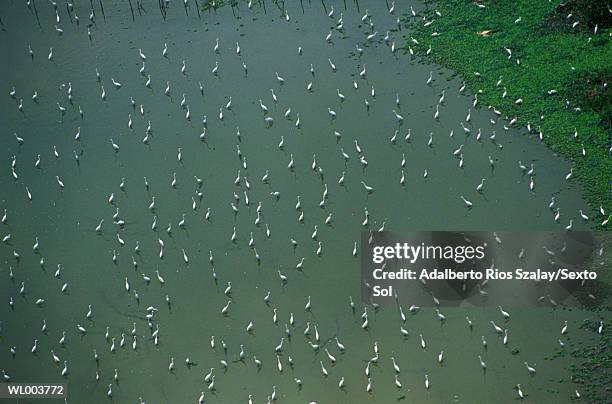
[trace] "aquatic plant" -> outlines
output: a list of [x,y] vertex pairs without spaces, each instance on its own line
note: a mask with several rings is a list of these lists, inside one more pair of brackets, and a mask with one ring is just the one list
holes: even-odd
[[203,3],[201,7],[203,11],[207,11],[214,10],[225,5],[226,5],[226,1],[222,0],[207,0],[207,1]]
[[612,324],[608,321],[603,321],[603,326],[600,334],[597,332],[601,322],[592,320],[585,320],[580,328],[597,334],[598,338],[595,344],[582,341],[572,345],[572,349],[565,352],[561,355],[570,356],[578,360],[578,364],[570,366],[572,374],[572,382],[582,385],[580,392],[583,400],[594,403],[602,403],[607,402],[612,393],[612,372],[609,371],[612,365]]
[[[459,0],[439,0],[415,17],[407,13],[402,18],[410,30],[410,37],[406,37],[407,44],[417,55],[450,68],[462,75],[470,91],[478,94],[480,105],[493,106],[509,118],[517,117],[515,126],[524,127],[529,123],[534,137],[541,130],[544,142],[555,152],[574,162],[574,179],[583,184],[586,201],[595,209],[603,207],[608,215],[612,209],[611,187],[612,181],[612,169],[610,129],[610,91],[607,82],[612,74],[609,66],[612,55],[609,24],[599,25],[596,34],[593,27],[598,22],[598,9],[589,11],[583,8],[558,23],[551,17],[561,9],[578,10],[581,1],[570,1],[568,5],[561,6],[560,1],[536,2],[527,0],[474,2]],[[578,20],[587,13],[593,20]],[[423,15],[431,23],[424,27]],[[508,93],[507,97],[501,97],[505,87]],[[598,227],[603,219],[597,214]],[[522,103],[515,102],[521,97]]]

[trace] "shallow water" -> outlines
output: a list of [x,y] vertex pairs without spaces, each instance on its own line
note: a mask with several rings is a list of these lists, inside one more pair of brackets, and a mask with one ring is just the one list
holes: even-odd
[[[114,402],[196,402],[201,390],[213,402],[262,402],[275,385],[279,402],[390,402],[404,395],[406,402],[512,402],[517,396],[514,386],[520,382],[530,402],[569,402],[575,388],[569,381],[568,359],[548,360],[559,348],[560,328],[569,321],[567,344],[596,341],[597,334],[577,329],[591,311],[511,308],[508,346],[503,346],[488,321],[504,322],[496,308],[444,309],[448,321],[442,326],[430,307],[410,316],[404,325],[411,335],[402,338],[397,309],[370,310],[370,330],[361,330],[360,261],[350,253],[360,237],[365,208],[369,211],[371,228],[404,231],[429,230],[527,230],[562,229],[572,218],[574,228],[584,228],[577,210],[590,214],[578,188],[564,181],[570,165],[521,130],[506,131],[490,110],[472,107],[472,96],[458,93],[461,82],[446,70],[423,64],[398,50],[394,55],[383,39],[386,29],[399,48],[408,32],[400,31],[383,2],[335,3],[334,20],[320,2],[287,4],[290,21],[285,21],[274,4],[223,8],[197,16],[193,4],[188,18],[179,3],[173,4],[164,23],[154,1],[133,23],[126,3],[105,4],[106,23],[97,4],[91,42],[85,32],[89,4],[75,4],[81,25],[70,24],[64,4],[58,7],[64,35],[57,35],[52,5],[36,2],[41,24],[21,1],[2,5],[1,86],[7,93],[14,85],[24,107],[7,95],[0,98],[4,134],[0,140],[6,169],[1,171],[2,206],[9,214],[2,231],[13,236],[1,249],[2,300],[15,299],[14,309],[1,305],[0,365],[17,381],[62,381],[61,367],[51,361],[50,348],[69,364],[69,402],[105,402],[108,383],[113,383]],[[325,345],[338,360],[333,366],[323,349],[314,354],[302,334],[307,321],[318,326],[322,343],[335,335],[348,348],[341,354],[333,340]],[[277,371],[275,351],[291,312],[297,321],[281,355],[283,373]],[[147,306],[158,306],[159,344],[155,346],[143,315]],[[377,340],[381,362],[370,370],[374,390],[368,395],[364,369]],[[368,26],[360,22],[366,6],[380,35],[367,43]],[[104,335],[107,325],[117,343],[125,332],[127,345],[111,353]],[[535,191],[529,191],[529,177],[521,172],[517,161],[535,165]],[[151,75],[151,88],[144,87],[147,77],[140,74],[139,47],[146,55],[146,73]],[[202,377],[214,366],[216,391],[209,393]],[[554,193],[562,216],[557,225],[547,204]],[[232,281],[232,302],[227,317],[219,313],[228,300],[222,292]],[[390,355],[400,364],[402,389],[396,389]],[[331,44],[324,39],[343,12],[345,32],[333,31]],[[442,89],[446,94],[438,122],[432,118]],[[460,125],[471,108],[471,135],[466,136]],[[258,99],[268,107],[275,124],[267,126]],[[116,206],[126,223],[122,229],[111,222]],[[93,348],[100,354],[100,381],[96,382]],[[323,256],[314,255],[318,244],[310,238],[316,224]],[[353,141],[357,140],[369,164],[363,169]],[[451,153],[463,143],[464,169]],[[136,321],[138,350],[132,351],[130,332]],[[538,375],[530,377],[522,362],[536,363]],[[299,194],[305,221],[299,224],[295,203]],[[254,226],[258,201],[263,202],[261,225]],[[204,114],[207,120],[207,142],[199,140]],[[148,146],[142,142],[149,119],[153,128]],[[400,185],[402,153],[406,157],[405,186]],[[191,116],[188,122],[180,102],[184,92]],[[252,232],[261,264],[247,244]],[[250,206],[245,206],[245,175],[250,184]],[[11,156],[16,156],[17,181],[10,175]],[[319,207],[325,183],[329,193],[325,209]],[[130,96],[145,109],[144,117],[130,105]],[[203,178],[201,201],[193,175]],[[482,196],[474,190],[482,178],[487,178]],[[209,252],[213,252],[217,284],[213,280]],[[236,152],[236,144],[249,165],[245,170]],[[68,334],[65,348],[58,344],[62,329]],[[311,169],[314,153],[323,177]],[[359,305],[355,314],[350,311],[349,294]],[[243,343],[247,360],[235,363]],[[164,258],[159,259],[158,237],[164,241]],[[244,331],[250,320],[256,324],[252,336]],[[481,371],[477,354],[487,362],[487,373]],[[277,269],[289,277],[285,286],[279,281]],[[224,374],[219,361],[227,357],[230,366]],[[260,371],[253,365],[253,354],[264,363]],[[171,356],[176,360],[175,373],[167,372]],[[62,83],[72,85],[72,105]],[[475,324],[471,333],[464,319],[467,313]],[[425,351],[419,347],[419,333],[428,341]],[[37,338],[40,350],[34,355],[28,352]],[[75,324],[85,325],[88,334],[80,336]],[[436,362],[441,349],[446,357],[443,367]],[[31,251],[37,235],[41,244],[38,253]],[[98,67],[107,99],[95,77]],[[273,307],[278,309],[278,326],[272,323]],[[309,313],[303,309],[309,295],[313,306]],[[330,376],[322,376],[319,360],[325,364]],[[155,269],[166,279],[163,286],[156,280]],[[360,180],[376,189],[367,195]],[[61,280],[53,277],[59,263],[62,267]],[[61,191],[54,176],[59,175],[66,187]],[[424,374],[429,374],[430,390],[424,389]],[[329,119],[328,106],[337,112],[336,120]],[[216,350],[210,349],[210,335],[216,336]],[[404,115],[400,126],[391,109]],[[342,376],[347,384],[343,391],[336,386]],[[184,363],[187,356],[198,364],[189,368]],[[389,141],[396,129],[400,130],[395,145]],[[213,52],[216,37],[220,39],[220,53]],[[46,300],[42,308],[33,304],[40,296]],[[47,335],[40,332],[43,319],[47,319]],[[293,269],[304,256],[303,272]],[[129,295],[123,286],[126,276],[132,289]],[[59,293],[64,282],[69,283],[68,294]],[[468,210],[459,196],[474,202]],[[488,351],[482,350],[482,335],[488,340]],[[62,117],[55,102],[68,108]],[[283,118],[287,107],[292,109],[291,120]],[[345,170],[345,187],[336,183]],[[293,153],[295,170],[286,169]],[[39,94],[37,104],[29,99],[35,90]],[[93,231],[104,218],[101,235]],[[93,319],[84,318],[91,303]],[[271,183],[261,183],[267,169]],[[186,228],[177,226],[184,212]],[[155,212],[147,209],[155,195]],[[323,222],[333,212],[332,226]],[[155,214],[158,230],[150,230]],[[269,307],[262,299],[271,291]],[[169,57],[161,56],[166,41]],[[171,96],[163,95],[168,80]],[[347,98],[340,103],[336,88]],[[114,152],[109,137],[121,148]],[[219,61],[218,76],[210,72]],[[232,96],[231,111],[223,107]],[[237,242],[229,240],[235,226]],[[25,139],[20,146],[12,133]],[[242,182],[234,185],[239,168]],[[280,86],[275,71],[286,80]],[[292,378],[304,382],[299,390]],[[26,185],[34,198],[27,201]],[[123,84],[117,90],[110,78]],[[153,278],[145,284],[142,272]],[[46,58],[53,46],[53,62]],[[482,141],[474,139],[482,127]],[[351,156],[345,163],[341,149]],[[114,193],[114,207],[106,201]],[[185,265],[181,249],[190,257]],[[120,381],[112,381],[115,367]],[[42,164],[33,167],[38,153]],[[365,63],[367,75],[358,76]],[[170,186],[176,172],[177,188]],[[8,350],[17,345],[15,358]],[[433,82],[425,84],[432,69]],[[25,296],[18,294],[25,281]],[[338,70],[330,70],[329,57]],[[171,236],[164,230],[172,222]],[[138,240],[141,253],[133,253]],[[295,126],[297,111],[302,125]],[[118,189],[124,176],[125,191]],[[81,138],[73,140],[79,126]],[[397,9],[408,11],[408,2]],[[283,135],[284,149],[277,148]]]

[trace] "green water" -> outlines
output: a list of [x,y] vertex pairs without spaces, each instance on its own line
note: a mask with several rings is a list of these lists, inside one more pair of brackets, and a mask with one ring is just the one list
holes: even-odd
[[[509,308],[509,345],[504,346],[488,321],[504,322],[496,308],[443,309],[448,321],[441,325],[432,308],[424,308],[402,323],[397,308],[368,309],[370,328],[361,330],[360,260],[350,254],[361,233],[365,207],[370,215],[370,228],[400,231],[425,230],[526,230],[563,229],[572,218],[574,228],[588,228],[577,211],[593,216],[576,188],[564,180],[570,165],[523,131],[505,129],[492,112],[472,106],[473,96],[459,93],[461,82],[448,71],[421,63],[400,51],[390,52],[391,41],[399,48],[408,32],[397,31],[396,16],[410,8],[399,4],[393,17],[382,2],[334,3],[334,19],[319,1],[286,4],[289,22],[273,3],[255,4],[252,9],[223,7],[198,17],[193,3],[187,16],[180,2],[173,2],[164,23],[155,2],[145,2],[146,12],[132,21],[127,2],[105,3],[105,22],[98,4],[90,41],[87,34],[89,2],[76,2],[80,25],[71,24],[64,4],[57,3],[63,35],[55,32],[55,11],[49,3],[36,1],[40,24],[22,1],[8,1],[0,9],[5,28],[0,34],[1,120],[3,125],[0,188],[8,219],[1,232],[13,236],[1,249],[0,367],[17,382],[67,382],[70,403],[107,402],[108,383],[113,383],[112,402],[196,402],[202,390],[209,402],[261,402],[276,388],[278,403],[323,402],[514,402],[518,396],[513,387],[520,382],[528,402],[569,402],[576,387],[570,381],[569,358],[550,359],[559,349],[560,328],[567,319],[566,350],[578,343],[594,343],[599,335],[578,328],[586,317],[596,320],[594,313],[578,310]],[[336,335],[347,348],[342,354],[333,339],[325,345],[338,361],[332,365],[323,349],[315,353],[302,335],[307,321],[320,332],[321,344]],[[380,350],[378,365],[371,365],[372,392],[367,393],[364,371],[376,341]],[[150,305],[160,308],[152,324],[159,325],[158,345],[154,345],[144,312]],[[529,191],[529,178],[518,166],[535,164],[535,191]],[[233,282],[229,314],[221,315],[227,282]],[[367,7],[378,36],[367,42],[371,28],[360,20]],[[70,368],[66,379],[51,358],[51,348]],[[554,193],[562,216],[558,224],[547,204]],[[144,52],[152,86],[140,72],[139,47]],[[209,391],[203,379],[211,366],[215,368],[215,391]],[[399,362],[401,389],[395,387],[391,355]],[[343,12],[344,32],[333,29],[331,44],[324,39]],[[460,125],[471,107],[471,135],[466,137]],[[323,249],[319,258],[311,234],[316,224]],[[285,337],[280,374],[274,348]],[[113,354],[104,336],[107,325],[118,346]],[[258,99],[267,106],[275,124],[267,126]],[[442,89],[446,95],[437,121],[432,118]],[[357,140],[369,165],[364,170],[354,147]],[[295,316],[290,342],[284,332],[291,312]],[[463,143],[464,169],[452,153]],[[200,141],[203,115],[207,116],[207,142]],[[295,206],[299,194],[305,219],[300,224]],[[144,117],[130,105],[130,97],[144,106]],[[191,116],[189,122],[180,103],[184,92]],[[405,186],[400,186],[402,152],[405,156]],[[132,322],[136,322],[137,350],[132,350]],[[329,189],[325,208],[319,207],[325,183]],[[256,207],[262,201],[261,224],[255,227]],[[116,207],[126,226],[112,224]],[[530,377],[523,361],[537,367],[537,375]],[[311,170],[314,153],[324,175]],[[474,190],[482,178],[487,178],[482,196]],[[152,128],[148,144],[142,143],[149,120]],[[260,264],[248,243],[252,232]],[[158,237],[165,243],[163,260],[159,258]],[[488,363],[486,373],[479,367],[478,354]],[[16,156],[16,181],[11,174],[12,156]],[[399,127],[391,109],[404,115]],[[171,356],[176,360],[174,373],[167,371]],[[354,314],[349,305],[349,295],[358,303]],[[118,347],[122,332],[127,335],[125,348]],[[214,253],[215,283],[208,252]],[[103,101],[96,67],[107,95]],[[367,195],[360,180],[376,189]],[[68,336],[64,347],[58,343],[63,330]],[[446,357],[442,366],[436,360],[441,349]],[[66,85],[72,85],[72,104],[68,101]],[[251,335],[245,331],[250,320],[256,325]],[[426,339],[427,349],[420,348],[419,333]],[[473,320],[473,331],[466,326],[466,314]],[[156,279],[156,269],[165,278],[163,286]],[[59,175],[65,186],[61,191],[54,176]],[[459,196],[474,202],[468,210]],[[85,319],[89,304],[93,307],[92,319]],[[323,361],[329,375],[324,378],[319,361]],[[480,341],[483,334],[489,345],[485,352]],[[246,359],[237,361],[243,343]],[[289,278],[282,285],[277,269]],[[213,50],[216,37],[221,41],[218,53]],[[293,153],[295,169],[286,169]],[[269,169],[269,185],[260,181]],[[345,170],[345,186],[336,184]],[[99,365],[93,359],[93,349],[99,351]],[[478,128],[482,128],[482,141],[475,141]],[[311,295],[312,311],[303,310]],[[77,323],[88,329],[84,336],[77,329]],[[258,371],[253,354],[264,363]],[[290,121],[283,116],[288,107],[292,110]],[[155,195],[155,212],[147,209]],[[187,368],[186,356],[198,364]],[[303,256],[303,271],[294,269]],[[16,100],[6,94],[15,86]],[[62,116],[55,102],[68,109]],[[236,155],[237,144],[247,165]],[[185,213],[185,229],[177,225]],[[38,236],[39,252],[31,250]],[[38,338],[38,352],[29,352]],[[345,163],[340,148],[351,156]],[[330,120],[328,106],[338,114]],[[240,168],[241,183],[233,185]],[[389,141],[399,128],[396,144]],[[102,233],[94,231],[102,218]],[[382,39],[389,28],[389,45]],[[232,110],[224,109],[231,95]],[[400,335],[402,324],[411,334]],[[276,307],[278,325],[271,320]],[[331,226],[323,223],[332,212]],[[204,179],[199,188],[193,176]],[[216,350],[208,343],[214,334]],[[431,388],[423,386],[428,373]],[[345,389],[336,386],[344,376]],[[210,72],[218,61],[218,75]],[[61,278],[53,277],[60,264]],[[152,277],[147,285],[140,274]],[[170,96],[163,94],[169,80]],[[336,88],[346,96],[341,103]],[[150,229],[156,215],[157,231]],[[224,372],[220,359],[230,364]],[[280,85],[275,71],[286,80]],[[117,90],[111,77],[123,85]],[[117,153],[108,138],[120,146]],[[433,82],[425,84],[432,69]],[[45,319],[48,333],[40,331]],[[53,46],[53,61],[46,58]],[[80,141],[73,139],[80,126]],[[433,132],[433,147],[426,145]],[[40,153],[40,168],[33,165]],[[271,291],[269,306],[263,299]],[[230,241],[235,226],[237,239]]]

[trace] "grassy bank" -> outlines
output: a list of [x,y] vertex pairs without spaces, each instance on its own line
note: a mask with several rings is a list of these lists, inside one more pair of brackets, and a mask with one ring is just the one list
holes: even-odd
[[[612,372],[609,371],[612,365],[612,351],[610,347],[612,343],[612,324],[608,321],[604,321],[604,326],[595,345],[580,344],[571,343],[567,350],[560,349],[558,356],[570,356],[576,359],[578,363],[570,367],[572,374],[572,382],[580,385],[581,396],[586,401],[592,403],[602,403],[609,402],[609,398],[612,393]],[[589,331],[596,334],[600,325],[598,320],[587,319],[580,328]]]
[[[440,0],[428,3],[428,9],[418,12],[416,18],[409,14],[403,17],[410,29],[405,43],[415,53],[454,70],[463,76],[469,90],[478,94],[480,106],[494,106],[508,120],[516,118],[515,126],[525,127],[529,122],[534,136],[538,136],[541,128],[543,140],[551,149],[572,161],[574,166],[572,181],[578,181],[585,187],[585,199],[598,212],[592,219],[599,228],[604,218],[598,211],[601,205],[608,216],[612,211],[612,159],[610,155],[611,85],[605,85],[612,77],[612,47],[610,35],[609,18],[600,18],[608,13],[606,4],[601,1],[569,0],[562,7],[559,0],[545,1],[520,0],[508,1],[484,0],[477,3],[465,0]],[[593,33],[597,23],[597,34]]]
[[[485,0],[478,3],[464,0],[439,0],[428,4],[428,10],[422,11],[415,17],[407,14],[404,18],[410,29],[410,36],[406,38],[406,47],[410,46],[414,53],[454,70],[463,77],[471,92],[478,95],[480,106],[494,106],[509,120],[516,117],[515,127],[531,124],[533,136],[538,136],[540,127],[543,134],[543,140],[551,149],[572,161],[574,166],[572,181],[578,181],[584,186],[587,202],[598,211],[601,205],[609,216],[612,211],[612,160],[609,153],[612,128],[611,85],[605,86],[612,78],[612,48],[607,5],[604,1],[570,0],[561,5],[559,0],[545,1],[520,0],[508,1]],[[609,348],[612,326],[606,321],[597,346],[578,343],[560,351],[559,356],[570,356],[578,361],[571,369],[573,381],[580,384],[583,398],[590,402],[604,402],[609,395],[610,376],[608,370],[612,361],[612,352]],[[585,305],[604,318],[609,318],[609,300],[600,301],[609,295],[609,273],[593,290],[599,306]],[[596,333],[599,321],[588,320],[582,325]],[[598,212],[594,222],[599,228],[604,218]],[[596,23],[599,32],[594,33]]]

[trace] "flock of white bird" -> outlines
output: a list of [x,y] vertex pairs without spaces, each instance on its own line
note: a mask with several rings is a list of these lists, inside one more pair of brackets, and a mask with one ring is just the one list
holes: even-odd
[[[168,356],[167,372],[176,373],[178,365],[173,353],[167,351],[164,345],[164,315],[159,316],[163,307],[182,297],[165,294],[165,301],[152,302],[146,297],[151,282],[157,282],[162,288],[168,283],[181,282],[180,275],[164,273],[158,267],[152,276],[140,267],[150,258],[163,263],[174,229],[172,223],[165,225],[158,223],[158,215],[163,195],[178,187],[182,176],[175,171],[168,174],[168,187],[161,189],[162,196],[150,194],[149,200],[128,201],[125,195],[130,188],[144,185],[147,191],[161,188],[153,183],[154,178],[145,177],[139,185],[125,177],[117,178],[117,189],[106,192],[105,198],[113,213],[98,218],[91,229],[97,238],[87,240],[104,249],[110,236],[114,244],[109,259],[121,269],[121,256],[131,256],[132,271],[125,271],[120,285],[104,285],[110,289],[121,288],[129,298],[129,304],[140,306],[141,300],[151,302],[141,306],[139,315],[141,326],[134,322],[126,329],[121,325],[107,326],[96,321],[95,311],[107,309],[89,304],[82,319],[74,322],[74,328],[62,330],[54,329],[51,321],[43,320],[38,333],[30,340],[15,341],[8,348],[17,361],[21,355],[40,355],[40,360],[50,360],[56,363],[60,375],[70,381],[72,369],[68,360],[62,358],[62,352],[72,344],[86,344],[93,349],[93,359],[97,364],[91,379],[105,386],[105,394],[110,398],[116,397],[120,371],[117,367],[105,368],[99,364],[101,356],[122,355],[126,349],[139,350],[143,344],[160,351]],[[333,380],[339,390],[361,389],[370,394],[376,394],[376,383],[393,383],[399,391],[410,397],[408,386],[416,388],[416,381],[403,379],[399,359],[401,351],[386,350],[374,340],[371,356],[362,349],[342,344],[343,337],[321,328],[314,313],[327,316],[326,310],[351,313],[357,318],[355,332],[368,332],[372,327],[371,316],[384,308],[369,304],[362,307],[349,294],[345,308],[319,307],[309,295],[302,313],[285,313],[283,309],[275,305],[271,290],[280,284],[284,289],[297,275],[286,270],[266,268],[277,273],[278,282],[251,305],[266,305],[270,310],[272,325],[263,319],[253,319],[238,329],[232,328],[231,332],[243,334],[246,340],[258,337],[258,327],[278,327],[282,335],[277,343],[273,342],[264,358],[249,354],[248,343],[230,346],[213,334],[202,339],[214,352],[224,352],[223,357],[202,375],[202,388],[195,387],[195,402],[215,401],[223,395],[217,391],[216,378],[223,378],[238,361],[259,369],[274,365],[279,373],[291,371],[297,388],[302,389],[301,372],[311,371],[310,364],[293,361],[291,344],[306,344],[311,348],[315,364],[324,380]],[[234,217],[248,212],[253,224],[250,229],[241,228],[229,220],[227,231],[214,236],[229,239],[233,245],[245,245],[252,251],[253,261],[239,265],[267,267],[266,257],[261,254],[257,245],[275,239],[266,218],[272,216],[278,203],[293,191],[274,187],[274,172],[269,170],[257,175],[249,169],[248,153],[241,149],[242,134],[236,127],[235,161],[228,158],[228,166],[238,162],[233,184],[227,184],[233,191],[227,207]],[[13,238],[11,229],[20,227],[11,210],[5,209],[2,217],[3,231],[3,254],[9,253],[6,260],[11,283],[2,290],[8,294],[8,304],[13,312],[26,314],[31,308],[22,304],[17,295],[34,297],[25,304],[48,312],[48,300],[63,299],[70,302],[70,283],[64,273],[64,266],[81,265],[65,257],[66,262],[57,264],[53,274],[60,284],[59,291],[52,284],[45,290],[30,292],[20,264],[25,258],[33,255],[43,269],[47,266],[45,259],[45,238],[36,236],[30,252],[24,246],[27,241]],[[164,89],[157,97],[168,97],[173,104],[178,96],[182,118],[192,123],[196,119],[181,85],[152,75],[149,66],[168,62],[185,77],[191,73],[188,60],[173,54],[172,45],[163,42],[157,49],[150,45],[142,45],[133,57],[139,66],[133,74],[141,77],[142,86],[153,89]],[[333,182],[327,183],[330,174],[320,165],[316,155],[306,157],[293,150],[286,165],[288,171],[294,171],[298,165],[307,165],[321,181],[321,189],[316,208],[305,205],[299,194],[295,201],[296,220],[303,224],[308,210],[324,209],[324,219],[313,225],[310,236],[314,258],[324,255],[324,244],[318,229],[332,228],[335,217],[329,205],[333,191],[347,185],[349,173],[343,170]],[[136,133],[140,126],[145,127],[141,141],[147,147],[156,143],[155,129],[156,117],[140,102],[126,93],[134,84],[130,79],[96,70],[91,79],[98,81],[99,93],[81,96],[99,98],[102,103],[111,103],[129,96],[130,105],[125,106],[125,115],[116,118],[121,121],[127,117],[126,128],[131,133]],[[24,207],[38,198],[53,198],[57,196],[37,194],[35,187],[24,183],[21,174],[31,164],[40,175],[55,181],[61,193],[70,197],[73,185],[60,173],[48,173],[47,152],[42,151],[32,156],[12,157],[8,173],[16,184],[8,196]],[[73,96],[73,83],[69,81],[60,85],[60,95],[56,101],[51,96],[37,91],[27,95],[11,84],[9,95],[24,115],[48,103],[55,104],[62,124],[70,124],[74,120],[68,119],[73,113],[85,128],[88,117],[93,111],[83,111],[78,103],[79,96]],[[288,120],[297,131],[304,125],[300,113],[287,106],[281,109],[282,88],[290,81],[281,72],[271,69],[270,75],[274,85],[269,94],[251,95],[260,109],[264,127],[272,128],[279,119]],[[217,213],[205,207],[207,198],[221,198],[221,195],[206,195],[207,178],[191,173],[195,181],[193,194],[184,210],[192,210],[199,221],[184,213],[178,213],[177,231],[207,225]],[[466,316],[466,330],[478,329],[481,333],[482,354],[476,356],[473,363],[465,363],[466,373],[479,366],[486,373],[487,335],[494,335],[505,347],[509,342],[510,314],[500,306],[494,319],[490,320],[491,330],[481,328]],[[215,60],[207,74],[212,77],[221,75],[223,70],[220,54],[236,54],[236,59],[226,59],[225,63],[241,63],[245,78],[249,73],[245,51],[239,42],[229,44],[213,36],[208,50],[199,50]],[[394,55],[400,46],[391,37],[390,31],[380,35],[374,26],[374,19],[366,8],[358,19],[347,19],[346,23],[366,27],[369,31],[355,48],[357,57],[368,51],[368,47],[383,43]],[[132,218],[121,215],[120,210],[128,210],[126,205],[136,203],[151,218],[150,230],[157,246],[153,254],[148,247],[141,251],[140,242],[130,230]],[[228,255],[226,251],[208,250],[207,258],[214,282],[223,285],[219,291],[225,302],[220,308],[209,308],[222,314],[217,332],[221,333],[224,319],[231,316],[235,294],[234,285],[216,273],[216,256]],[[64,29],[78,29],[77,7],[69,2],[65,11],[55,2],[51,2],[55,17],[53,25],[60,41],[65,36]],[[345,20],[343,13],[331,6],[325,10],[334,27],[321,35],[321,46],[333,46],[334,40],[344,40]],[[308,62],[310,72],[304,83],[304,94],[315,93],[318,75],[346,74],[347,68],[328,58],[328,66],[317,68]],[[413,141],[410,129],[405,130],[400,97],[399,93],[394,95],[395,108],[388,112],[388,119],[395,119],[397,129],[388,141],[393,144]],[[348,82],[355,91],[366,86],[368,95],[362,101],[367,111],[377,96],[373,80],[368,80],[367,66],[363,63]],[[417,334],[420,350],[429,349],[425,335],[413,328],[402,306],[398,304],[399,327],[384,332],[397,332],[406,340]],[[361,378],[345,376],[336,372],[336,364],[342,362],[345,355],[367,356]],[[339,147],[338,158],[347,163],[356,158],[364,173],[369,164],[364,146],[355,138],[351,146],[355,151]],[[84,148],[89,134],[81,132],[81,126],[77,126],[73,134],[75,169],[87,159],[96,159],[95,154],[75,151]],[[339,89],[335,90],[339,107],[327,106],[328,116],[308,119],[328,119],[334,122],[342,113],[340,106],[358,96]],[[471,127],[472,113],[469,108],[461,125],[465,134],[449,136],[464,136],[477,142],[484,140],[483,129]],[[34,64],[55,63],[60,56],[51,46],[42,58],[27,42],[25,48]],[[213,115],[220,122],[231,120],[231,113],[238,113],[230,95]],[[351,181],[360,185],[365,195],[386,190],[366,181],[356,170]],[[126,156],[118,136],[108,134],[108,144],[118,160],[135,157]],[[293,387],[284,385],[280,387],[271,380],[267,402],[281,401],[285,391]],[[528,176],[528,191],[535,192],[535,167],[518,162],[519,169]],[[384,231],[385,221],[374,228],[367,207],[359,221],[364,230]],[[522,400],[528,395],[519,382],[508,381],[510,385],[508,395]],[[91,8],[86,32],[91,41],[97,27],[97,12]],[[374,368],[391,366],[394,372],[391,380],[376,379]],[[176,248],[185,265],[203,265],[184,248]],[[209,117],[203,113],[200,141],[205,144],[209,141]],[[430,373],[423,373],[419,384],[428,390],[445,381],[430,379]],[[407,186],[408,157],[402,152],[400,186]],[[443,89],[435,106],[434,120],[439,120],[447,99]],[[5,362],[1,365],[4,381],[27,381],[12,379],[10,369],[18,362]],[[170,152],[180,169],[185,158],[183,146],[178,146]],[[401,13],[409,10],[396,10],[395,2],[391,2],[387,10],[399,28]],[[431,313],[444,325],[453,317],[452,310],[443,315],[439,306]],[[567,321],[559,326],[559,346],[564,346],[570,327]],[[464,167],[463,144],[452,153],[460,170]],[[264,188],[268,188],[269,201],[255,201],[251,195]],[[433,360],[442,367],[452,353],[441,350]],[[295,266],[296,274],[306,270],[308,257],[300,257]],[[535,364],[524,362],[526,377],[537,377]],[[457,194],[457,201],[469,209],[478,203]],[[51,159],[65,159],[57,145],[51,145]],[[487,138],[498,151],[503,148],[493,131]],[[549,205],[557,222],[561,219],[554,196]],[[407,311],[415,316],[424,316],[428,310],[413,306]],[[26,136],[14,133],[18,149],[29,141]],[[195,357],[186,357],[185,364],[189,367],[205,362]],[[360,254],[357,240],[346,254],[356,257]],[[473,187],[477,193],[485,192],[486,177]],[[493,125],[504,114],[491,106]],[[282,135],[276,147],[283,151],[288,148]],[[290,14],[283,9],[281,23],[291,22]],[[249,403],[265,401],[249,394],[244,399]],[[430,133],[426,141],[428,147],[435,147],[434,135]],[[602,226],[606,225],[610,219],[601,207]],[[290,236],[290,246],[294,249],[302,242]],[[433,86],[433,73],[421,79]],[[298,45],[295,51],[301,56],[309,51]],[[249,2],[248,10],[257,10],[261,5]],[[339,142],[343,135],[337,127],[333,132]],[[199,92],[205,97],[207,89],[199,82]],[[570,218],[564,228],[570,231],[574,220]],[[418,13],[410,6],[412,18],[420,18]],[[581,209],[580,220],[591,220]],[[489,154],[489,164],[493,167],[497,161]],[[473,101],[473,109],[478,106],[477,94]],[[426,179],[430,173],[425,168],[422,175]],[[604,325],[603,320],[598,330],[601,335]],[[28,0],[27,7],[34,7],[32,0]],[[50,318],[60,313],[47,312]],[[514,124],[509,118],[506,129]],[[573,176],[571,171],[566,176],[567,181]],[[210,329],[215,330],[216,324],[210,324]],[[576,390],[574,395],[579,398],[581,394]],[[5,326],[16,326],[7,321]],[[259,233],[262,240],[255,240]],[[265,98],[271,100],[266,106]],[[4,340],[0,346],[7,347]]]

